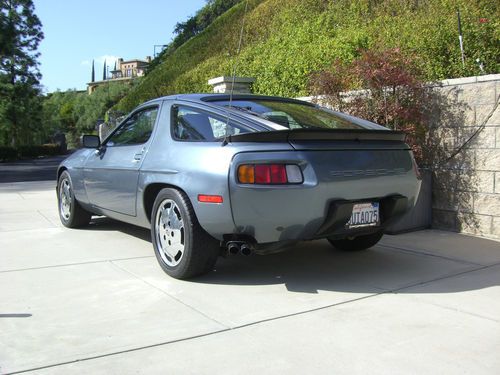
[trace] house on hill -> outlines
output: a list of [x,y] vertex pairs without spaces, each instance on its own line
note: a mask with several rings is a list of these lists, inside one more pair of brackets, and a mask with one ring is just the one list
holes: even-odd
[[126,62],[122,57],[115,61],[114,69],[108,72],[107,69],[106,62],[104,63],[103,74],[103,79],[99,81],[95,81],[95,74],[94,63],[92,63],[92,73],[91,82],[87,83],[87,91],[89,95],[93,93],[98,86],[111,82],[123,82],[130,81],[138,77],[141,77],[145,75],[146,70],[151,62],[151,57],[147,56],[145,60],[137,59],[127,60]]

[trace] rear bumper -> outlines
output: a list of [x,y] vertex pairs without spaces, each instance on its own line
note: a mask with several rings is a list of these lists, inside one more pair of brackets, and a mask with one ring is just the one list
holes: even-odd
[[395,195],[382,198],[374,198],[368,200],[379,202],[380,216],[380,225],[369,227],[364,227],[353,229],[347,228],[345,224],[350,218],[355,201],[339,200],[331,203],[325,220],[314,235],[314,238],[336,237],[341,238],[348,236],[372,233],[383,229],[395,221],[407,212],[408,202],[408,198],[400,195]]

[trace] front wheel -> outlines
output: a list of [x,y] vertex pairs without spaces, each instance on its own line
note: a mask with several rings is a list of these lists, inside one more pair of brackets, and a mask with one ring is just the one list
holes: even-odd
[[383,235],[383,231],[379,231],[372,234],[367,235],[363,235],[352,238],[348,238],[344,239],[336,240],[328,238],[328,241],[336,248],[340,250],[347,251],[355,251],[364,250],[369,248],[373,246],[379,242]]
[[77,228],[89,224],[92,215],[80,206],[74,195],[72,182],[68,171],[63,171],[59,178],[57,187],[58,207],[58,211],[61,222],[64,226],[71,228]]
[[220,250],[219,243],[201,228],[188,197],[183,193],[175,189],[165,188],[160,191],[154,202],[151,220],[151,234],[156,257],[163,270],[169,275],[178,279],[186,279],[209,272],[215,264]]

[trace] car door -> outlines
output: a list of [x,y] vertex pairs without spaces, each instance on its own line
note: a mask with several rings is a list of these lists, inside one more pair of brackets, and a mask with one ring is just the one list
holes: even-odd
[[136,216],[136,201],[139,170],[143,161],[158,114],[159,106],[151,106],[137,111],[130,115],[105,141],[87,160],[84,167],[84,183],[90,202],[97,207],[132,216]]

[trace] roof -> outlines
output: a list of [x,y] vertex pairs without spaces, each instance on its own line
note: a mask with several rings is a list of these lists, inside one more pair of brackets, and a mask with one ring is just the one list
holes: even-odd
[[[172,95],[161,97],[148,101],[147,103],[155,102],[161,100],[182,100],[196,102],[201,102],[208,103],[218,101],[226,101],[230,100],[231,95],[227,94],[216,94],[198,93],[193,94],[182,94]],[[295,103],[307,105],[311,106],[315,106],[314,104],[294,99],[274,96],[269,96],[250,94],[232,94],[232,100],[271,100]]]
[[147,64],[145,65],[149,64],[149,62],[145,60],[139,59],[132,59],[130,60],[124,60],[120,62],[122,65],[124,64],[137,62],[138,63]]

